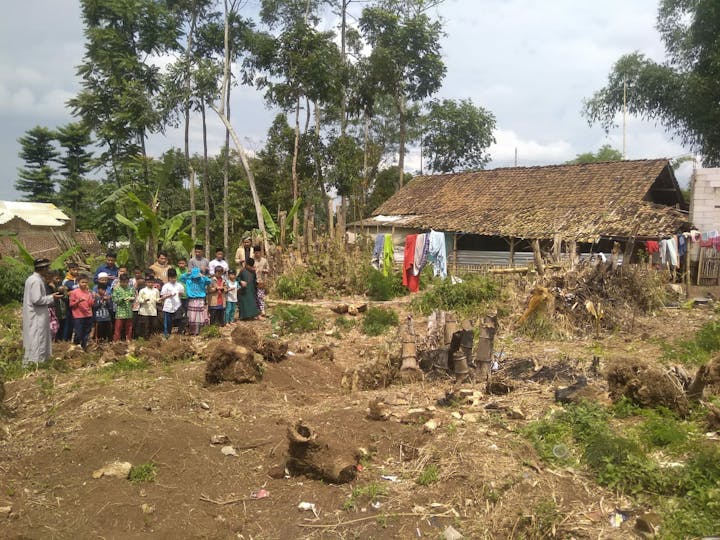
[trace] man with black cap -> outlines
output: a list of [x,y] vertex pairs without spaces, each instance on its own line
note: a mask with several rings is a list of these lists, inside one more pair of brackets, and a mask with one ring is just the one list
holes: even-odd
[[201,273],[205,273],[208,269],[209,265],[209,260],[205,257],[204,252],[204,246],[200,244],[196,244],[194,247],[194,256],[189,259],[188,264],[188,268],[190,272],[194,268],[198,268]]
[[52,353],[52,344],[49,309],[54,303],[56,298],[60,298],[63,293],[46,294],[46,280],[51,262],[47,259],[34,259],[34,273],[25,281],[22,312],[24,357],[22,364],[26,366],[32,363],[41,363],[49,359]]

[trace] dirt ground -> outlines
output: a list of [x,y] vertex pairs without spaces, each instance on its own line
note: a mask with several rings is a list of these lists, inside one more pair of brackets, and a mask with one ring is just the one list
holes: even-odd
[[[400,348],[392,334],[372,339],[355,329],[334,329],[335,315],[319,304],[316,311],[326,319],[318,333],[284,337],[292,354],[279,363],[266,363],[260,383],[206,385],[204,352],[193,361],[157,362],[147,369],[112,372],[94,365],[59,373],[42,370],[6,384],[4,411],[0,416],[0,537],[23,539],[74,538],[230,538],[253,539],[336,538],[440,538],[450,525],[467,538],[528,538],[542,519],[542,503],[551,498],[563,517],[555,526],[557,538],[633,538],[630,522],[613,529],[608,518],[615,508],[627,508],[630,503],[572,469],[547,469],[517,430],[555,408],[554,389],[572,382],[579,373],[589,375],[593,356],[599,356],[602,364],[624,357],[660,358],[659,340],[688,335],[711,317],[710,309],[666,309],[637,321],[632,332],[555,342],[537,342],[514,338],[502,327],[495,347],[505,362],[522,359],[546,369],[545,375],[531,378],[519,368],[514,374],[514,391],[502,396],[484,394],[484,385],[469,383],[453,389],[467,389],[468,401],[450,408],[436,404],[453,386],[450,380],[417,382],[368,391],[349,391],[340,384],[347,369]],[[281,474],[288,447],[287,427],[302,418],[325,440],[355,448],[362,457],[355,481],[340,485]],[[111,477],[93,478],[93,472],[114,461],[156,465],[156,480],[140,482]],[[370,420],[367,414],[368,403],[377,398],[388,404],[387,420]],[[433,464],[439,474],[439,481],[420,486],[415,480]],[[245,323],[266,339],[273,339],[270,321]],[[229,442],[212,445],[211,437],[224,434]],[[301,502],[314,503],[315,511],[297,509]],[[438,428],[428,431],[422,423],[434,419]],[[237,455],[224,455],[222,446],[232,446]],[[407,304],[396,303],[401,319]],[[262,488],[268,496],[254,499]],[[425,318],[414,322],[422,330]],[[268,475],[279,470],[281,479]],[[522,414],[505,414],[513,408]]]

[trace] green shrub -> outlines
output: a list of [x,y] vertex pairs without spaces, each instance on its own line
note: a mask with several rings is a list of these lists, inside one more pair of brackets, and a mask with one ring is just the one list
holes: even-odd
[[291,272],[284,274],[277,279],[274,286],[274,290],[279,298],[289,300],[296,299],[307,300],[311,300],[320,296],[323,289],[321,282],[315,274],[309,270],[304,268],[298,268]]
[[399,323],[398,315],[394,310],[377,307],[370,307],[364,317],[362,325],[362,330],[366,335],[373,336],[381,335],[390,327],[396,327]]
[[679,447],[688,441],[689,429],[688,425],[674,417],[672,414],[660,414],[654,410],[650,410],[645,414],[649,417],[639,426],[640,439],[647,445],[651,447]]
[[489,276],[481,275],[469,275],[464,277],[462,282],[453,284],[449,278],[442,281],[427,291],[415,297],[411,303],[411,307],[422,314],[427,315],[437,309],[449,311],[456,311],[463,316],[475,317],[482,312],[489,302],[498,298],[500,293],[499,283]]
[[399,273],[392,273],[386,276],[380,271],[372,269],[368,277],[368,296],[371,300],[380,301],[387,301],[407,293],[407,289],[402,284],[402,275]]
[[356,326],[356,321],[355,319],[343,316],[338,316],[335,321],[335,326],[339,329],[346,331],[351,329]]
[[705,363],[709,360],[713,353],[720,350],[720,321],[717,320],[709,322],[702,326],[692,338],[679,340],[671,345],[666,344],[663,346],[665,359],[674,362],[678,361],[690,365],[700,365]]
[[438,482],[440,478],[439,469],[437,465],[433,464],[428,464],[425,468],[420,474],[416,480],[417,485],[426,486]]
[[14,303],[0,306],[0,380],[9,380],[21,377],[25,372],[22,363],[23,356],[22,339],[22,327],[20,313],[21,308],[20,304]]
[[319,324],[314,315],[312,308],[304,305],[287,305],[274,308],[271,320],[274,329],[281,334],[310,332],[318,329]]
[[0,263],[0,305],[22,301],[25,281],[32,273],[32,268],[21,263],[12,258],[5,258]]
[[129,474],[129,479],[132,483],[151,482],[155,480],[157,472],[157,465],[151,461],[132,467]]

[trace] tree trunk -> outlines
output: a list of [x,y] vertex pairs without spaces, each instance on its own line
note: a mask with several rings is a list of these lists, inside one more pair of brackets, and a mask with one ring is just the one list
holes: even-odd
[[289,446],[286,465],[290,473],[294,475],[303,475],[337,484],[346,483],[355,479],[358,460],[357,454],[340,439],[335,438],[324,440],[320,438],[313,428],[301,421],[296,424],[288,427],[287,435]]
[[[225,250],[229,251],[231,247],[229,241],[229,226],[228,222],[229,212],[229,175],[230,153],[230,138],[229,131],[226,126],[225,131],[225,158],[223,176],[223,245]],[[228,87],[226,98],[226,113],[229,120],[230,118],[230,88]]]
[[207,137],[207,130],[205,108],[204,100],[201,106],[203,139],[203,170],[202,181],[204,201],[205,221],[205,236],[204,238],[206,251],[210,249],[210,210],[209,189],[208,185],[209,179],[208,154]]
[[[300,98],[298,97],[296,102],[295,119],[295,131],[294,148],[292,162],[292,200],[294,205],[297,200],[299,195],[298,190],[298,180],[297,165],[299,150],[300,126],[299,120],[300,110]],[[293,234],[296,239],[298,235],[298,214],[296,213],[293,217]]]
[[404,183],[404,173],[405,151],[407,133],[406,118],[406,106],[404,97],[398,97],[397,102],[399,112],[400,128],[399,155],[398,163],[399,171],[399,188],[402,188]]
[[544,267],[542,259],[542,255],[540,249],[539,239],[535,239],[532,241],[532,245],[534,257],[534,261],[535,265],[538,275],[542,276],[544,273]]
[[197,223],[195,193],[195,171],[191,163],[189,152],[189,136],[190,114],[189,103],[185,109],[185,122],[184,145],[185,156],[188,169],[188,184],[190,203],[190,210],[193,212],[191,216],[191,236],[194,242],[197,238]]

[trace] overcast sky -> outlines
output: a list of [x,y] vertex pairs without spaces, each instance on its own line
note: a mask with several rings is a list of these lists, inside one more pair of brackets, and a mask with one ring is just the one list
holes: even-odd
[[[599,126],[590,127],[581,115],[582,101],[604,85],[611,66],[622,54],[638,50],[657,60],[662,60],[664,51],[654,25],[659,0],[543,0],[448,0],[436,10],[444,21],[446,34],[442,46],[448,73],[438,98],[469,99],[493,112],[497,118],[496,144],[491,147],[492,167],[513,165],[516,148],[519,165],[542,165],[564,162],[579,153],[596,150],[604,143],[622,149],[621,127],[606,135]],[[0,21],[0,200],[19,198],[13,187],[21,164],[17,139],[36,124],[53,128],[73,120],[64,104],[80,88],[74,71],[82,59],[84,41],[78,0],[26,0],[13,3],[13,8]],[[261,147],[275,112],[267,109],[259,92],[251,88],[234,89],[232,110],[236,129],[252,151]],[[628,157],[632,159],[681,156],[688,151],[659,127],[631,118],[628,124]],[[155,156],[172,146],[182,147],[182,133],[172,130],[165,137],[155,136],[148,147]],[[217,149],[225,138],[219,122],[211,117],[211,148]],[[201,137],[195,130],[191,151],[201,152]],[[410,171],[419,167],[419,156],[411,155],[407,165]],[[678,176],[687,178],[687,168]]]

